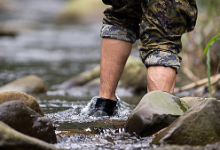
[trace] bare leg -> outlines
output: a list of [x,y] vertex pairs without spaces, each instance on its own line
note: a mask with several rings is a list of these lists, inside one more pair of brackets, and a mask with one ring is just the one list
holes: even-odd
[[117,85],[122,73],[126,62],[128,57],[129,57],[131,50],[132,43],[129,42],[112,39],[107,38],[103,38],[102,42],[101,51],[101,67],[100,80],[100,84],[99,97],[107,98],[108,99],[115,100],[115,93]]
[[174,90],[175,82],[176,72],[173,68],[169,67],[159,66],[150,66],[147,71],[147,77],[148,87],[147,85],[148,92],[155,91],[155,90],[159,90],[171,93],[172,94]]

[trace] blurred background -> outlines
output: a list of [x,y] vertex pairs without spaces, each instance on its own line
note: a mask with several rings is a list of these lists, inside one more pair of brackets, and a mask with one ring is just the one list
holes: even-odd
[[[62,83],[72,77],[82,72],[91,70],[99,64],[101,40],[99,33],[101,27],[102,13],[106,7],[101,0],[46,0],[42,1],[32,0],[0,0],[0,87],[11,81],[22,77],[28,75],[32,74],[40,76],[46,83],[49,86],[49,90],[54,90],[53,87]],[[194,31],[184,35],[182,39],[183,43],[183,52],[180,54],[183,59],[181,68],[177,78],[177,82],[176,86],[179,87],[195,82],[207,77],[206,69],[206,57],[202,58],[203,51],[206,45],[212,37],[220,33],[220,1],[216,0],[198,0],[199,15],[196,27]],[[211,75],[219,74],[220,62],[220,41],[216,41],[211,48]],[[138,58],[138,51],[136,47],[139,41],[133,46],[132,55]],[[213,88],[219,89],[219,81]],[[203,94],[205,89],[203,89]]]

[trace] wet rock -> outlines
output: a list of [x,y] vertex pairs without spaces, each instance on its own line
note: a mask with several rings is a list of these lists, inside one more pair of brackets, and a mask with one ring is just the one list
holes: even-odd
[[26,76],[11,82],[5,85],[0,88],[0,92],[9,91],[18,91],[28,93],[43,93],[47,91],[48,90],[47,86],[43,80],[39,77],[34,75],[28,75],[30,76]]
[[0,104],[1,104],[8,101],[17,100],[23,101],[25,105],[34,110],[38,113],[42,115],[43,117],[44,115],[44,113],[42,109],[36,99],[30,95],[27,94],[22,92],[14,91],[7,91],[5,92],[1,92],[0,95]]
[[220,107],[220,102],[219,100],[211,99],[207,99],[202,102],[196,104],[185,113],[164,130],[160,132],[152,142],[152,144],[167,144],[188,145],[202,145],[211,144],[220,141],[220,111],[219,113]]
[[142,136],[148,136],[153,134],[165,127],[169,125],[176,119],[181,115],[188,110],[188,108],[187,104],[183,101],[182,101],[177,97],[168,93],[160,91],[154,91],[145,95],[134,110],[131,113],[126,123],[125,128],[126,132],[132,133],[136,133]]
[[152,149],[155,150],[219,150],[220,148],[220,142],[218,142],[214,144],[209,144],[205,146],[196,146],[182,145],[184,146],[177,145],[173,145],[163,146],[158,148]]
[[0,105],[0,121],[1,121],[5,123],[14,129],[22,133],[42,140],[51,143],[56,143],[56,137],[52,123],[48,118],[42,116],[35,111],[26,106],[23,101],[10,101],[4,103]]
[[[128,59],[121,77],[119,83],[119,87],[127,89],[133,93],[139,93],[143,91],[146,92],[146,83],[147,85],[146,78],[146,71],[145,67],[141,61],[138,58],[131,56]],[[100,66],[95,67],[93,70],[88,72],[84,72],[70,79],[63,83],[58,87],[61,89],[68,89],[74,86],[81,86],[86,85],[87,87],[91,87],[91,81],[96,81],[95,79],[99,78],[100,74]],[[99,86],[99,83],[95,85]],[[93,86],[94,84],[94,82],[92,82]]]
[[0,121],[0,149],[3,150],[58,150],[58,149],[45,142],[32,137],[28,136],[16,131],[4,123]]

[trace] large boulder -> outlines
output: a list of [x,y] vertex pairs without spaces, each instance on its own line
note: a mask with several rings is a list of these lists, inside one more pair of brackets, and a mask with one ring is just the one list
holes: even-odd
[[51,143],[56,143],[56,137],[52,123],[48,118],[42,116],[35,111],[26,106],[25,106],[24,102],[20,101],[9,101],[0,105],[0,121],[1,121],[5,123],[14,129],[22,133],[42,140]]
[[5,85],[0,88],[0,92],[9,91],[18,91],[28,93],[45,93],[48,89],[48,88],[44,81],[39,77],[35,75],[28,75],[30,76],[26,76],[11,82]]
[[58,149],[45,142],[35,138],[28,136],[16,131],[4,123],[0,121],[0,149],[3,150],[58,150]]
[[211,144],[220,141],[220,108],[220,101],[215,99],[208,99],[196,104],[185,113],[164,130],[157,134],[156,138],[152,141],[152,144],[167,144],[188,145],[202,145]]
[[8,91],[4,92],[1,92],[0,95],[0,104],[1,104],[8,101],[14,100],[18,100],[23,101],[25,105],[34,110],[38,113],[42,115],[43,117],[44,115],[44,113],[42,109],[36,99],[30,95],[27,94],[22,92],[14,91]]
[[177,97],[168,93],[160,91],[154,91],[145,95],[134,110],[130,114],[125,126],[125,128],[126,132],[140,134],[138,135],[145,136],[149,136],[155,133],[163,128],[168,126],[169,125],[176,119],[181,115],[188,110],[188,105],[183,101],[182,101]]

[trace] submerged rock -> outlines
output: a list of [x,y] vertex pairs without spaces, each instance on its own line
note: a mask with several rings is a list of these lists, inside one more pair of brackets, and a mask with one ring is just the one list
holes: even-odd
[[48,89],[47,85],[45,83],[40,77],[33,75],[29,75],[11,82],[1,87],[0,88],[0,92],[9,91],[18,91],[28,93],[45,93]]
[[16,131],[4,123],[0,121],[0,149],[3,150],[58,150],[58,149],[45,142],[29,136],[23,134]]
[[1,92],[0,95],[0,104],[1,104],[8,101],[17,100],[23,101],[25,105],[34,110],[38,113],[42,115],[43,117],[44,115],[44,113],[42,109],[36,99],[30,95],[27,94],[22,92],[14,91],[7,91],[5,92]]
[[56,137],[52,123],[48,118],[42,116],[35,111],[26,106],[25,106],[24,102],[20,101],[9,101],[0,105],[0,121],[1,121],[5,123],[14,129],[22,133],[42,140],[51,143],[56,143]]
[[177,97],[168,93],[160,91],[154,91],[145,95],[134,110],[130,114],[126,124],[125,127],[126,132],[140,134],[138,135],[145,136],[149,136],[155,133],[163,128],[168,126],[169,125],[176,119],[181,115],[188,110],[188,107],[186,103],[182,101]]
[[167,144],[188,145],[202,145],[211,144],[220,141],[220,108],[220,101],[215,99],[207,99],[199,103],[196,104],[185,113],[164,130],[160,132],[152,142],[152,144]]

